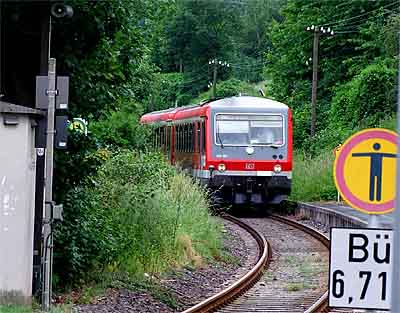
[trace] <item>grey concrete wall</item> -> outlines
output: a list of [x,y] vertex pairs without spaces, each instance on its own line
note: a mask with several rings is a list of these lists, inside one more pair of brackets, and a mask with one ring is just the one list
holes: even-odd
[[34,131],[31,118],[27,115],[18,114],[18,125],[4,125],[4,115],[0,114],[0,303],[31,303],[32,269],[32,262],[34,215],[35,166]]

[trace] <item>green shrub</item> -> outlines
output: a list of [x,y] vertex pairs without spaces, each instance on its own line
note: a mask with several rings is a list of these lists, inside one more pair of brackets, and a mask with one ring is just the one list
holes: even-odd
[[[217,84],[217,90],[216,97],[226,97],[237,96],[240,94],[252,96],[259,96],[258,92],[253,85],[234,78],[228,80],[219,82]],[[203,93],[199,95],[196,99],[192,100],[192,103],[197,103],[203,100],[212,98],[212,86],[208,91]]]
[[98,144],[103,147],[124,148],[141,150],[145,150],[150,143],[151,133],[149,128],[139,124],[139,119],[143,111],[141,105],[136,102],[123,100],[118,104],[116,109],[107,111],[99,120],[91,124],[90,129]]
[[391,115],[395,112],[395,85],[396,71],[388,67],[384,61],[380,63],[369,65],[349,82],[338,89],[332,101],[331,119],[331,123],[334,127],[338,124],[353,128],[356,127],[373,127],[377,125],[381,119]]
[[299,151],[295,151],[294,155],[293,186],[291,195],[291,199],[298,201],[334,200],[336,196],[336,189],[332,175],[334,158],[333,151],[328,150],[315,157],[311,157]]
[[187,177],[176,173],[175,169],[166,163],[162,156],[156,153],[143,153],[128,151],[123,151],[106,161],[92,181],[84,186],[75,187],[67,197],[65,203],[65,220],[56,230],[56,269],[61,278],[76,279],[94,271],[113,271],[124,270],[134,274],[138,274],[162,270],[170,266],[190,262],[197,264],[202,261],[201,257],[213,254],[219,246],[218,225],[208,216],[208,207],[204,192]]
[[181,73],[158,73],[156,76],[155,86],[149,101],[148,109],[147,111],[161,110],[173,107],[175,106],[175,101],[182,102],[179,100],[183,97],[184,75]]

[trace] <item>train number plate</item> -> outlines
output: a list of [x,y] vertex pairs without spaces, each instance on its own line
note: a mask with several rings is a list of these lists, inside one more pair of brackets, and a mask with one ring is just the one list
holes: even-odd
[[245,165],[245,169],[248,170],[254,170],[255,168],[255,164],[253,163],[246,163]]

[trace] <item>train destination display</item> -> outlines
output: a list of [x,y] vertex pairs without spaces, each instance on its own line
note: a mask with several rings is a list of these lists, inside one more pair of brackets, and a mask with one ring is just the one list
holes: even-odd
[[392,268],[393,260],[393,231],[385,229],[365,229],[343,228],[331,228],[331,235],[330,267],[329,286],[329,307],[341,307],[367,309],[386,310],[390,309]]

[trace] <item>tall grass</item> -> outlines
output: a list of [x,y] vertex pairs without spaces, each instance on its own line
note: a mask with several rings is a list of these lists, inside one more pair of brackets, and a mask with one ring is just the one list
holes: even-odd
[[[136,225],[129,236],[136,239],[137,243],[132,245],[126,252],[118,266],[118,270],[125,270],[132,274],[141,274],[145,272],[160,272],[172,267],[178,267],[189,264],[195,266],[203,264],[205,260],[212,256],[219,250],[221,226],[209,215],[207,198],[204,190],[183,174],[178,174],[170,178],[168,190],[159,190],[146,202],[144,208],[129,206],[127,214],[129,220]],[[140,214],[137,210],[143,210]]]
[[294,156],[293,184],[290,198],[297,201],[309,201],[330,200],[334,200],[337,193],[333,177],[333,168],[334,156],[332,151],[324,151],[316,157],[311,157],[299,151],[295,151]]
[[74,215],[68,216],[57,232],[58,246],[63,248],[63,259],[59,260],[57,269],[62,269],[60,277],[66,273],[73,274],[69,279],[74,280],[88,273],[125,271],[134,276],[143,277],[143,273],[159,272],[174,266],[181,266],[186,264],[199,265],[218,251],[220,243],[221,226],[209,215],[207,195],[204,190],[191,179],[167,164],[162,156],[156,153],[138,153],[130,151],[122,151],[105,162],[91,182],[86,185],[75,189],[69,196],[70,200],[66,205],[74,206]]

